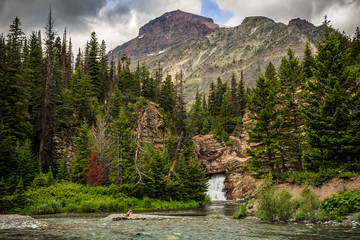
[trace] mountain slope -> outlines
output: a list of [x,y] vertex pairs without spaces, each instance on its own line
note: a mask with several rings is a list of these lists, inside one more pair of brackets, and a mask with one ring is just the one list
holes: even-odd
[[210,33],[219,26],[214,23],[212,19],[192,14],[178,10],[172,12],[166,13],[159,17],[151,21],[140,28],[138,36],[135,38],[114,49],[114,55],[118,56],[124,53],[133,57],[141,57],[164,50],[164,49],[190,39],[199,39]]
[[[156,30],[153,31],[151,44],[137,44],[135,39],[116,48],[115,57],[125,53],[131,56],[133,67],[139,62],[144,62],[150,69],[154,69],[159,61],[164,71],[164,75],[169,74],[174,76],[176,72],[182,70],[186,79],[186,102],[191,102],[197,90],[207,93],[211,80],[215,80],[219,77],[228,82],[233,72],[239,77],[242,69],[244,73],[245,86],[253,86],[258,75],[262,73],[270,61],[278,68],[282,58],[286,55],[288,48],[292,48],[296,56],[302,56],[307,40],[315,51],[314,40],[321,36],[321,27],[316,27],[305,20],[293,19],[288,25],[277,23],[267,17],[247,17],[239,26],[230,28],[222,28],[215,25],[208,29],[204,27],[204,31],[200,34],[189,37],[191,31],[187,30],[187,35],[181,35],[179,30],[174,31],[180,35],[172,43],[167,45],[163,43],[164,31],[159,31],[158,41],[156,37]],[[190,29],[191,25],[187,19],[178,15],[178,18],[167,18],[169,22],[163,22],[162,28],[169,25],[170,30],[185,25],[185,29]],[[140,34],[144,33],[144,39],[150,28],[148,24],[141,28]],[[204,25],[211,24],[213,20],[209,19]],[[159,18],[152,21],[160,22]],[[153,27],[154,30],[160,27]]]

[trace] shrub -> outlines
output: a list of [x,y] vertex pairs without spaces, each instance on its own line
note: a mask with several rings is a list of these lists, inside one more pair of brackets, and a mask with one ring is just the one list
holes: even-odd
[[321,208],[331,215],[338,216],[344,216],[349,214],[352,213],[360,211],[360,191],[352,191],[354,192],[345,191],[345,192],[335,195],[329,198],[325,199],[321,202]]
[[54,200],[51,200],[44,203],[30,208],[30,213],[35,214],[49,214],[60,213],[62,210],[62,204]]
[[261,220],[272,221],[276,220],[287,221],[291,218],[295,210],[295,203],[291,200],[292,196],[288,191],[284,190],[280,192],[275,192],[276,185],[272,184],[272,178],[270,174],[264,181],[256,197],[258,201],[258,210],[257,215]]
[[296,219],[299,220],[322,221],[328,219],[328,217],[324,211],[320,208],[321,202],[317,197],[310,189],[306,188],[302,191],[302,192],[300,197],[296,200],[298,207],[296,214]]
[[239,208],[236,211],[233,216],[234,219],[240,219],[246,217],[247,209],[247,204],[241,204]]

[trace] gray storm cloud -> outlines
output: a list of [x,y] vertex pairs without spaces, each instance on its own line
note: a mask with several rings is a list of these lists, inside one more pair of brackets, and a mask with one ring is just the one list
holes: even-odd
[[[75,53],[80,46],[82,48],[89,39],[92,31],[97,33],[99,41],[105,40],[109,50],[137,36],[139,28],[154,18],[164,13],[178,9],[200,15],[202,6],[201,0],[167,0],[165,5],[164,0],[39,0],[0,0],[0,32],[7,34],[11,23],[16,15],[21,19],[23,31],[28,35],[33,30],[44,30],[50,6],[51,6],[57,32],[61,35],[65,27],[72,38]],[[287,23],[290,19],[298,17],[304,18],[317,25],[321,24],[326,14],[330,20],[333,26],[350,34],[354,33],[356,26],[360,26],[360,0],[235,0],[211,0],[217,3],[220,9],[232,12],[233,16],[226,25],[232,26],[239,25],[246,16],[266,16],[280,22]]]
[[334,27],[349,34],[354,34],[356,27],[360,25],[360,0],[281,0],[254,0],[250,1],[244,0],[214,0],[218,5],[220,9],[232,12],[234,16],[228,21],[227,25],[234,26],[240,24],[245,17],[250,16],[259,15],[268,17],[281,22],[286,23],[293,18],[300,17],[308,20],[316,25],[320,25],[323,21],[326,14]]

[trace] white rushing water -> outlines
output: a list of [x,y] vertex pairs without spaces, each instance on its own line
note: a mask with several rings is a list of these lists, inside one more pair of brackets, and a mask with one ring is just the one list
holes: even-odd
[[211,201],[226,201],[225,193],[224,189],[225,187],[224,182],[226,175],[221,173],[222,174],[213,174],[209,180],[209,184],[207,194],[210,197]]

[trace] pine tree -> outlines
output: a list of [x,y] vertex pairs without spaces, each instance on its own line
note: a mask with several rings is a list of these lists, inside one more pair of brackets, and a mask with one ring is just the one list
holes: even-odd
[[[24,34],[21,29],[21,21],[16,17],[10,27],[10,32],[7,37],[6,50],[4,69],[1,85],[2,85],[0,113],[1,113],[1,119],[11,130],[13,135],[20,139],[24,139],[31,136],[32,128],[30,121],[30,117],[28,109],[30,97],[29,93],[31,86],[28,77],[29,68],[28,60],[28,56],[23,55],[22,52],[24,45]],[[26,64],[21,61],[25,56],[27,60]]]
[[101,93],[102,93],[101,98],[101,102],[104,102],[108,95],[110,90],[109,70],[108,65],[107,57],[106,52],[106,45],[104,40],[101,42],[99,56],[100,62],[99,60],[100,65],[101,79],[102,86]]
[[356,91],[356,82],[355,78],[351,76],[348,68],[350,61],[349,51],[344,51],[341,46],[341,43],[335,32],[330,33],[330,29],[327,20],[325,19],[323,39],[317,43],[318,53],[315,59],[315,66],[313,69],[314,80],[307,81],[303,94],[304,104],[302,108],[302,113],[304,116],[305,122],[306,140],[310,147],[309,151],[304,154],[304,158],[307,168],[311,170],[317,171],[328,168],[334,168],[345,165],[350,170],[354,170],[351,166],[356,164],[352,161],[356,161],[351,153],[352,145],[354,122],[351,121],[351,116],[354,111],[354,97],[357,96]]
[[129,118],[127,117],[123,108],[120,108],[118,117],[114,121],[111,125],[111,136],[113,140],[113,146],[114,155],[110,161],[108,165],[109,171],[109,177],[111,182],[119,186],[126,184],[129,186],[133,186],[136,182],[135,166],[133,160],[133,156],[135,148],[135,144],[133,140],[133,132],[131,128],[131,124]]
[[86,164],[89,156],[91,152],[90,150],[90,146],[89,146],[91,138],[91,134],[88,126],[85,122],[81,127],[79,131],[79,135],[76,137],[74,149],[74,157],[73,161],[71,165],[71,179],[73,182],[80,183],[84,183],[84,175],[87,168]]
[[273,62],[269,62],[269,63],[266,69],[265,74],[265,78],[266,78],[270,81],[273,88],[276,89],[278,86],[278,82],[276,70],[273,64],[271,63]]
[[41,103],[41,113],[38,126],[39,135],[39,142],[38,163],[39,171],[42,172],[44,167],[48,167],[51,163],[51,157],[54,143],[53,142],[53,118],[56,99],[55,85],[55,81],[54,77],[55,73],[54,52],[54,38],[55,40],[54,22],[51,9],[49,10],[48,21],[46,26],[45,53],[45,71],[43,85],[43,93]]
[[298,93],[302,83],[301,69],[298,58],[295,57],[293,51],[289,49],[287,58],[283,57],[278,74],[279,78],[279,92],[278,96],[279,100],[279,107],[278,107],[281,124],[280,131],[281,131],[280,142],[282,158],[282,168],[285,168],[285,163],[293,169],[300,171],[302,170],[302,155],[304,147],[303,130],[302,131],[303,121],[300,110],[300,101]]
[[304,55],[302,63],[302,73],[304,78],[310,78],[313,76],[312,69],[314,66],[314,57],[313,57],[311,49],[308,42],[307,41],[304,53]]
[[31,122],[33,127],[37,121],[38,123],[39,117],[38,117],[41,105],[40,106],[42,91],[43,67],[43,57],[41,45],[41,41],[39,41],[39,36],[34,32],[30,35],[29,46],[29,68],[31,72],[30,75],[31,75],[30,79],[32,87],[30,90],[30,97],[29,110]]
[[141,69],[141,77],[142,85],[141,92],[141,96],[151,101],[155,101],[156,97],[156,85],[155,81],[151,76],[150,78],[150,74],[146,68],[144,64]]
[[175,106],[176,94],[175,86],[174,85],[172,81],[171,75],[167,75],[164,82],[161,87],[160,96],[160,107],[164,109],[165,112],[170,112],[171,114]]
[[162,77],[162,68],[160,66],[160,62],[158,62],[158,65],[155,71],[154,78],[155,78],[156,92],[156,102],[159,102],[160,100],[160,95],[162,79],[163,75]]
[[37,168],[36,159],[34,154],[32,150],[31,141],[27,138],[22,144],[18,141],[14,150],[14,157],[17,161],[17,175],[23,179],[23,182],[25,186],[29,186],[31,182],[35,176],[35,175]]
[[351,55],[352,59],[358,62],[360,61],[359,57],[360,53],[360,31],[359,27],[357,27],[355,32],[354,37],[351,44]]
[[257,175],[260,176],[269,172],[278,173],[280,172],[279,166],[280,158],[277,147],[278,147],[278,134],[279,122],[276,109],[277,101],[276,95],[272,86],[272,80],[260,76],[256,82],[256,85],[249,100],[248,107],[250,111],[249,116],[254,122],[246,128],[250,137],[248,141],[252,146],[246,150],[247,154],[251,157],[249,167],[257,172]]
[[246,96],[244,80],[243,71],[241,71],[241,73],[240,80],[238,84],[237,95],[237,115],[243,117],[245,112],[247,101],[247,96]]
[[89,76],[91,81],[93,93],[97,98],[99,100],[100,100],[103,93],[102,92],[102,86],[101,67],[99,59],[99,44],[97,40],[96,32],[92,32],[91,35],[91,39],[88,46],[88,58],[86,63],[88,71]]
[[74,113],[76,116],[78,124],[82,122],[87,122],[91,124],[95,122],[96,118],[95,114],[92,110],[93,99],[92,97],[94,94],[92,90],[91,78],[85,74],[80,66],[76,70],[72,77],[70,84],[70,89],[71,99],[73,107]]

